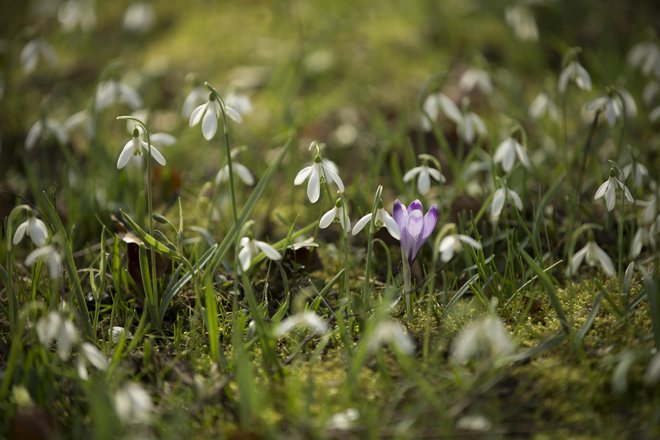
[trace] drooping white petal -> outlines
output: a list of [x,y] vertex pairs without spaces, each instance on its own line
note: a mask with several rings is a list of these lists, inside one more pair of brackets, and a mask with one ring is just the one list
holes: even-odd
[[418,182],[418,191],[422,194],[427,194],[430,189],[430,178],[429,173],[425,170],[421,170],[423,171],[419,173]]
[[398,226],[396,222],[388,213],[383,210],[384,213],[382,217],[383,222],[386,228],[392,237],[398,240],[400,239],[400,231]]
[[446,116],[456,124],[459,125],[463,122],[463,117],[458,107],[450,98],[443,94],[438,94],[438,101],[443,112]]
[[247,271],[249,269],[252,258],[251,252],[249,246],[244,246],[239,252],[238,256],[241,267],[243,271]]
[[189,122],[189,126],[192,127],[197,125],[202,119],[207,108],[208,104],[208,103],[205,102],[194,109],[190,115]]
[[337,209],[338,208],[334,207],[333,208],[326,212],[321,218],[319,222],[319,227],[322,229],[326,228],[332,223],[335,218],[337,214]]
[[403,181],[407,183],[408,182],[412,180],[416,175],[422,171],[422,167],[418,166],[411,169],[405,173],[403,177]]
[[25,235],[26,232],[28,227],[28,220],[22,222],[17,228],[14,234],[13,239],[12,241],[13,245],[18,245]]
[[470,246],[475,249],[481,249],[482,247],[480,243],[471,237],[464,235],[457,235],[457,238],[464,243],[466,243]]
[[359,219],[356,223],[352,231],[352,235],[356,235],[368,224],[371,219],[372,215],[373,214],[369,213]]
[[441,183],[445,183],[445,179],[444,177],[440,171],[434,168],[427,167],[427,171],[432,178],[437,181]]
[[242,118],[240,113],[233,108],[227,105],[225,105],[225,111],[227,116],[233,120],[238,123],[242,123]]
[[36,144],[38,139],[41,135],[42,131],[42,122],[43,121],[39,120],[31,127],[27,134],[25,142],[25,146],[26,150],[30,151]]
[[234,170],[239,177],[245,184],[250,186],[254,184],[254,178],[251,173],[247,167],[239,163],[233,163]]
[[614,177],[610,177],[609,182],[605,195],[606,204],[608,211],[612,211],[615,207],[616,197]]
[[610,257],[596,244],[592,242],[593,246],[593,251],[604,272],[609,276],[614,276],[616,273],[613,263]]
[[596,200],[604,196],[610,184],[610,180],[608,179],[600,185],[596,192],[594,196],[594,200]]
[[107,370],[108,366],[108,360],[99,349],[95,346],[86,342],[82,342],[81,349],[84,354],[85,358],[95,367],[100,370]]
[[274,333],[277,338],[281,337],[292,331],[296,327],[302,326],[306,327],[316,334],[321,335],[327,333],[328,329],[327,323],[315,313],[310,311],[305,311],[291,316],[285,319],[275,328]]
[[568,65],[561,73],[559,79],[558,88],[560,93],[563,94],[565,93],[568,85],[568,82],[572,74],[571,69],[571,65]]
[[162,133],[158,132],[160,133],[155,133],[150,135],[150,140],[152,145],[163,146],[167,146],[172,145],[176,143],[176,138],[168,133]]
[[588,243],[581,249],[578,252],[574,253],[570,260],[570,264],[569,271],[570,274],[575,274],[584,259],[589,247]]
[[500,215],[504,205],[505,199],[505,193],[504,189],[500,188],[495,191],[491,205],[491,218],[498,219]]
[[274,260],[280,260],[282,257],[280,253],[274,248],[269,244],[262,241],[254,240],[256,241],[254,241],[256,245],[269,259]]
[[367,347],[368,352],[373,353],[381,346],[385,344],[388,344],[403,353],[409,355],[413,353],[416,346],[402,325],[396,322],[388,320],[379,322],[374,329],[373,332],[370,336]]
[[511,197],[514,203],[514,205],[518,210],[522,210],[523,209],[523,205],[522,201],[520,197],[515,191],[508,189],[507,188],[507,193],[509,197]]
[[328,176],[337,186],[339,190],[339,191],[343,193],[345,189],[343,182],[337,173],[329,168],[322,165],[323,169],[327,178]]
[[125,167],[128,163],[131,158],[134,154],[134,146],[135,144],[133,139],[130,139],[125,145],[118,159],[117,164],[117,169],[121,169]]
[[203,117],[202,122],[202,131],[203,135],[206,140],[211,140],[215,136],[217,129],[217,118],[215,113],[211,111],[206,111]]
[[520,161],[523,166],[529,169],[531,165],[527,154],[524,148],[520,143],[516,142],[515,143],[515,150],[518,157]]
[[320,196],[320,180],[319,171],[320,165],[314,164],[311,171],[308,182],[307,189],[307,196],[311,203],[316,203]]
[[153,145],[151,145],[151,155],[161,166],[165,166],[166,165],[166,161],[164,157],[157,148]]
[[48,231],[46,226],[44,222],[40,220],[35,218],[28,219],[28,234],[34,243],[38,246],[42,246],[45,244],[48,237]]
[[314,166],[307,166],[300,170],[297,174],[294,180],[294,185],[297,186],[301,184],[308,178],[312,171],[313,167]]
[[454,252],[460,244],[454,235],[450,235],[443,238],[441,242],[439,247],[439,251],[441,254],[441,260],[444,262],[450,261],[454,254]]
[[64,320],[60,328],[59,334],[57,336],[57,353],[61,360],[67,360],[70,354],[72,346],[78,342],[79,338],[78,332],[73,323],[68,320]]

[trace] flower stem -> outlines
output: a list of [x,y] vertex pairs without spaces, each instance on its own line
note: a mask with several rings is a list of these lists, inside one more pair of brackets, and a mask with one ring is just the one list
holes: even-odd
[[405,298],[406,302],[406,309],[408,317],[412,317],[412,293],[411,270],[410,265],[404,252],[402,248],[402,267],[404,283],[404,287],[403,294]]

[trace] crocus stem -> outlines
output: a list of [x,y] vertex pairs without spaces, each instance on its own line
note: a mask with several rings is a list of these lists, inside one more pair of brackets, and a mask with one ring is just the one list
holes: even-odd
[[404,286],[403,295],[405,296],[407,313],[409,317],[412,316],[412,299],[411,295],[412,293],[411,270],[410,265],[406,256],[402,251],[402,266],[404,282]]

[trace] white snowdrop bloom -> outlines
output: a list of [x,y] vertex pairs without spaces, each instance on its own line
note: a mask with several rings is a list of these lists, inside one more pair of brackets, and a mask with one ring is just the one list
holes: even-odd
[[478,321],[473,323],[462,329],[455,341],[452,348],[452,358],[459,363],[466,363],[471,360],[497,359],[512,355],[515,351],[515,345],[511,338],[507,329],[499,318],[492,316],[488,316]]
[[123,17],[123,28],[130,32],[141,33],[145,33],[151,30],[155,23],[156,18],[154,9],[152,5],[146,2],[137,1],[131,4],[126,10]]
[[476,114],[469,111],[465,113],[461,122],[458,126],[458,133],[460,137],[468,143],[472,144],[476,139],[478,137],[483,137],[487,136],[487,129],[482,119]]
[[325,427],[330,430],[337,430],[342,431],[347,430],[352,428],[354,424],[359,418],[359,413],[357,409],[354,408],[350,408],[345,411],[333,414]]
[[200,105],[207,101],[209,93],[208,89],[204,87],[200,86],[194,86],[186,96],[182,105],[182,111],[181,113],[184,118],[189,118],[193,110]]
[[431,121],[435,121],[441,112],[449,119],[458,125],[462,123],[463,117],[461,112],[456,104],[447,96],[441,93],[428,95],[424,102],[423,107],[425,115],[422,115],[421,123],[424,130],[428,131],[432,128]]
[[66,361],[69,357],[72,347],[77,344],[80,338],[77,330],[72,322],[68,319],[64,318],[62,314],[54,311],[50,311],[45,315],[40,318],[36,325],[37,336],[42,345],[49,348],[53,341],[56,341],[57,347],[57,353],[60,358]]
[[124,327],[118,326],[114,326],[108,331],[110,338],[110,339],[113,344],[118,344],[121,340],[125,333],[126,334],[126,338],[130,338],[133,336],[131,332],[126,330]]
[[307,196],[312,204],[319,200],[321,184],[326,182],[333,183],[337,186],[339,191],[343,193],[345,189],[344,185],[336,170],[336,165],[327,163],[330,161],[323,160],[317,153],[313,164],[304,168],[299,171],[294,180],[294,186],[301,185],[304,181],[308,179],[307,192]]
[[648,105],[646,106],[651,106],[656,98],[660,92],[660,84],[655,80],[649,80],[645,86],[642,92],[642,97],[643,101]]
[[633,185],[635,187],[641,187],[644,178],[650,176],[647,167],[643,164],[637,161],[635,161],[627,164],[622,167],[622,171],[626,180],[632,173]]
[[339,223],[344,230],[347,231],[351,229],[351,221],[346,212],[341,198],[338,198],[334,206],[322,216],[319,222],[319,227],[322,229],[326,228],[332,223]]
[[115,393],[114,400],[115,410],[121,422],[128,425],[133,424],[148,424],[151,418],[153,411],[153,403],[148,393],[138,383],[132,382],[124,386]]
[[605,197],[607,211],[611,211],[614,209],[616,202],[616,191],[623,191],[625,199],[630,203],[634,203],[634,200],[627,186],[616,177],[616,172],[613,168],[610,173],[610,177],[600,185],[595,194],[594,200]]
[[95,28],[97,24],[97,19],[95,11],[95,0],[68,0],[61,4],[57,13],[58,19],[64,31],[71,31],[78,27],[84,32],[88,32]]
[[562,95],[566,92],[569,82],[574,82],[578,88],[588,91],[591,90],[592,82],[589,74],[583,66],[577,61],[571,61],[562,71],[559,78],[559,91]]
[[516,140],[512,137],[508,137],[502,141],[497,148],[493,158],[495,163],[501,163],[504,171],[508,174],[513,168],[516,155],[524,167],[530,169],[531,165],[524,147]]
[[89,111],[83,110],[73,114],[67,118],[64,122],[63,126],[66,133],[70,133],[80,127],[83,129],[85,134],[88,139],[94,135],[95,130],[92,118],[90,118]]
[[522,201],[519,195],[514,191],[505,187],[496,190],[492,200],[490,212],[490,216],[492,221],[498,221],[505,203],[507,201],[512,200],[515,206],[519,211],[523,209]]
[[25,149],[29,151],[32,150],[39,140],[45,138],[49,135],[53,135],[59,144],[66,144],[68,141],[68,135],[64,126],[55,120],[50,118],[46,118],[44,119],[40,119],[34,123],[28,132],[25,142]]
[[[215,97],[214,93],[209,93],[207,101],[195,108],[190,114],[189,123],[190,127],[196,126],[201,122],[203,136],[207,140],[212,140],[217,131],[218,125],[218,118],[222,117],[222,107]],[[226,115],[239,124],[242,120],[241,114],[237,110],[230,106],[225,101],[224,107]]]
[[322,335],[328,332],[328,324],[319,316],[315,313],[310,311],[305,311],[303,312],[297,313],[285,319],[276,326],[274,330],[274,334],[276,338],[280,338],[290,332],[295,328],[300,327],[304,327],[308,329],[313,333],[317,335]]
[[[399,228],[396,222],[384,208],[381,207],[376,210],[376,215],[374,223],[375,227],[378,228],[385,226],[392,237],[398,240],[400,239],[400,233]],[[357,235],[371,220],[372,214],[368,213],[357,221],[352,231],[352,235]]]
[[651,223],[655,220],[657,213],[657,198],[654,193],[648,201],[640,200],[637,201],[637,205],[643,207],[642,219],[642,223],[647,225]]
[[409,355],[413,353],[415,349],[415,344],[403,326],[397,322],[389,320],[383,320],[385,321],[378,322],[369,338],[367,349],[368,353],[374,353],[382,346],[387,344],[393,347],[403,353]]
[[482,248],[481,244],[474,239],[468,236],[460,234],[452,234],[444,237],[441,241],[439,247],[439,251],[441,254],[441,259],[443,262],[447,262],[451,260],[456,252],[458,252],[462,250],[464,243],[475,249],[480,249]]
[[628,118],[636,116],[637,112],[637,108],[635,102],[630,93],[625,90],[620,89],[618,93],[612,93],[595,99],[586,104],[585,109],[588,112],[593,114],[597,111],[604,113],[609,125],[612,126],[616,123],[616,121],[624,116],[624,104],[625,106],[625,116]]
[[639,43],[632,48],[629,54],[628,61],[632,67],[640,69],[644,75],[649,76],[653,74],[657,77],[660,77],[660,49],[656,43],[651,41]]
[[25,73],[28,74],[32,73],[36,68],[39,62],[40,58],[43,58],[49,65],[54,66],[58,64],[58,58],[52,46],[44,40],[38,39],[33,39],[26,44],[20,54],[20,63]]
[[42,257],[48,265],[50,279],[59,278],[61,275],[61,268],[62,264],[61,257],[53,245],[46,245],[33,250],[27,257],[25,261],[26,266],[30,266]]
[[599,265],[605,274],[609,276],[614,276],[616,272],[612,260],[594,241],[589,241],[583,248],[573,254],[569,262],[568,274],[571,275],[576,274],[579,267],[586,258],[586,262],[592,267]]
[[406,172],[403,177],[403,182],[408,182],[412,180],[417,176],[417,187],[420,194],[426,194],[429,192],[431,184],[431,178],[432,178],[440,183],[445,183],[445,178],[438,169],[429,167],[426,162],[419,166],[415,167]]
[[95,101],[95,109],[98,111],[105,109],[116,103],[120,103],[128,105],[133,110],[140,108],[143,102],[141,98],[135,89],[122,81],[114,79],[102,82],[97,87]]
[[631,245],[630,254],[633,259],[637,258],[641,253],[643,247],[651,245],[653,247],[655,247],[655,239],[654,237],[645,226],[639,226],[632,240]]
[[492,94],[493,88],[489,75],[485,70],[476,68],[468,68],[462,75],[459,81],[459,87],[463,93],[468,93],[476,89],[480,90],[483,94]]
[[553,121],[557,121],[559,117],[559,113],[556,106],[549,97],[546,93],[540,92],[535,98],[530,107],[529,112],[531,117],[535,119],[539,119],[545,115],[548,115]]
[[538,29],[536,21],[530,9],[521,5],[516,5],[505,8],[505,20],[510,28],[513,30],[515,36],[520,40],[534,42],[538,40]]
[[240,241],[240,245],[242,248],[239,252],[238,258],[242,269],[244,272],[248,270],[254,258],[263,251],[265,256],[272,260],[280,260],[282,257],[278,251],[269,244],[262,241],[256,240],[249,237],[243,237]]
[[19,225],[14,234],[12,242],[14,245],[18,245],[27,234],[36,246],[42,246],[45,244],[49,234],[45,223],[41,220],[36,218],[34,215],[30,214],[27,219]]
[[85,381],[89,379],[89,374],[87,368],[87,364],[91,364],[96,368],[103,371],[107,370],[108,366],[108,361],[104,354],[95,346],[87,342],[83,342],[81,345],[77,365],[77,370],[80,378]]
[[[125,167],[131,159],[135,158],[149,151],[149,146],[146,142],[142,140],[142,136],[139,129],[136,127],[133,131],[132,137],[125,145],[117,161],[117,168],[121,169]],[[150,150],[152,158],[161,165],[166,166],[166,160],[152,142]]]
[[248,114],[252,112],[252,104],[250,99],[247,95],[240,93],[234,92],[232,91],[227,94],[224,100],[225,104],[235,110],[239,115],[243,115]]
[[[255,181],[254,177],[247,167],[235,161],[232,161],[232,169],[233,173],[237,175],[246,185],[250,186],[254,185]],[[216,183],[218,184],[229,180],[229,165],[227,164],[219,171],[216,177]]]
[[305,248],[319,247],[319,244],[314,241],[314,237],[311,237],[304,239],[301,237],[297,237],[293,243],[286,247],[295,251],[300,249]]

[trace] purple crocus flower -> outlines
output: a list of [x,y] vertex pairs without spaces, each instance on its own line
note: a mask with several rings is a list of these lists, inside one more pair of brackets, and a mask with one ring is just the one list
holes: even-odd
[[438,217],[437,205],[433,204],[425,216],[423,213],[423,204],[418,200],[413,201],[407,208],[399,200],[395,200],[393,207],[393,217],[399,228],[400,232],[400,242],[402,253],[407,260],[408,264],[412,265],[423,244],[429,237],[433,231],[436,225]]

